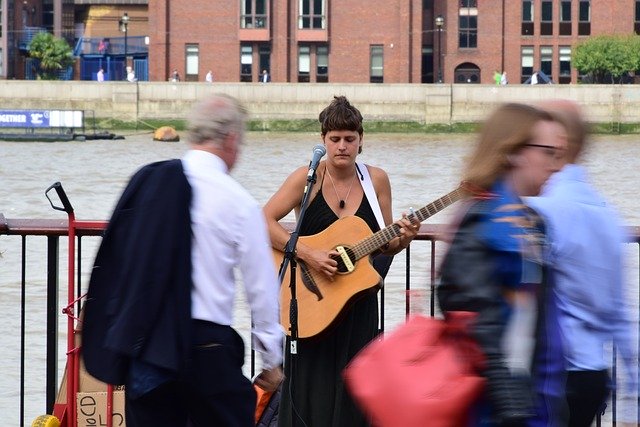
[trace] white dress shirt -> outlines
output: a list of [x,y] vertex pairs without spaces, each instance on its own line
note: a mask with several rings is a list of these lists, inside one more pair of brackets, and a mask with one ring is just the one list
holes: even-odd
[[201,150],[189,150],[182,159],[185,174],[192,189],[191,217],[193,234],[192,243],[192,318],[209,321],[222,325],[232,325],[236,283],[234,272],[237,267],[242,276],[247,301],[251,309],[253,346],[262,354],[263,369],[270,369],[282,364],[283,330],[279,323],[279,286],[265,220],[261,208],[252,196],[228,174],[227,166],[219,157]]

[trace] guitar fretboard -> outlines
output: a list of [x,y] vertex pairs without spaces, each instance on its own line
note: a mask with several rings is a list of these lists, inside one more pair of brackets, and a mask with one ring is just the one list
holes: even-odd
[[[381,248],[393,239],[400,236],[400,226],[395,223],[380,230],[369,237],[363,240],[351,248],[354,254],[356,260],[366,256]],[[423,207],[418,210],[413,212],[413,215],[407,215],[411,219],[416,218],[420,223],[464,197],[467,192],[462,186],[455,190]]]

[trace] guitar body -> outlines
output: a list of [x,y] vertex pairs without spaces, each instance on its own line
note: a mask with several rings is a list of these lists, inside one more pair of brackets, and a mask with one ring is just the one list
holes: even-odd
[[[349,302],[363,292],[375,290],[381,284],[381,278],[372,265],[369,256],[365,256],[357,260],[352,260],[355,268],[350,271],[338,272],[334,277],[334,281],[330,281],[322,274],[307,268],[305,264],[299,261],[296,273],[296,295],[298,303],[298,338],[307,338],[317,335],[333,323]],[[338,220],[326,229],[315,235],[299,237],[299,241],[317,249],[332,250],[339,246],[348,247],[372,235],[372,231],[363,219],[355,216],[348,216]],[[290,281],[290,272],[289,268],[284,277],[280,292],[281,316],[281,323],[284,327],[287,334],[290,335],[290,304],[291,300]],[[281,265],[284,256],[283,252],[274,250],[274,256],[277,267]]]
[[[349,302],[363,292],[375,290],[381,282],[381,277],[371,264],[370,255],[401,234],[401,227],[395,223],[389,225],[373,234],[364,220],[354,215],[339,219],[323,231],[317,234],[298,238],[306,245],[321,250],[337,250],[340,255],[335,258],[338,263],[338,272],[331,281],[317,271],[312,271],[302,261],[298,261],[296,275],[296,294],[298,305],[298,338],[307,338],[317,335],[333,323]],[[459,188],[412,213],[408,217],[413,221],[421,222],[460,199],[467,193],[466,185],[462,184]],[[291,300],[290,281],[290,270],[287,270],[281,285],[280,300],[281,308],[280,317],[287,334],[291,335],[290,326],[290,304]],[[284,256],[283,252],[274,250],[274,257],[279,268]]]

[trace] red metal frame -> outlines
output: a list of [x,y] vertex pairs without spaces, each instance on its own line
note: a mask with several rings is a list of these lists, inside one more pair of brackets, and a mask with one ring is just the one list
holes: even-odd
[[[76,311],[75,307],[85,295],[76,297],[75,281],[76,232],[77,228],[103,230],[107,226],[107,221],[77,221],[72,207],[60,183],[56,181],[45,193],[53,208],[57,210],[65,211],[68,216],[68,294],[67,305],[62,311],[67,317],[67,329],[66,402],[62,404],[55,404],[53,414],[60,422],[62,427],[77,427],[77,417],[76,398],[79,387],[80,347],[75,344],[77,322],[81,322],[79,318],[75,315]],[[107,403],[106,426],[112,427],[113,395],[113,385],[107,385]],[[64,207],[55,206],[47,194],[52,188],[56,191]]]

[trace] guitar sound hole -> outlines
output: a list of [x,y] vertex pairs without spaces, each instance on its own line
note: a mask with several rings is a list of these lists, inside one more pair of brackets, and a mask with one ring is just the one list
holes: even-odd
[[[336,260],[337,264],[338,274],[344,274],[349,273],[349,271],[341,256],[337,255],[339,256],[334,256],[333,259]],[[345,248],[346,253],[349,259],[354,266],[355,266],[356,261],[355,256],[353,252],[350,248]]]

